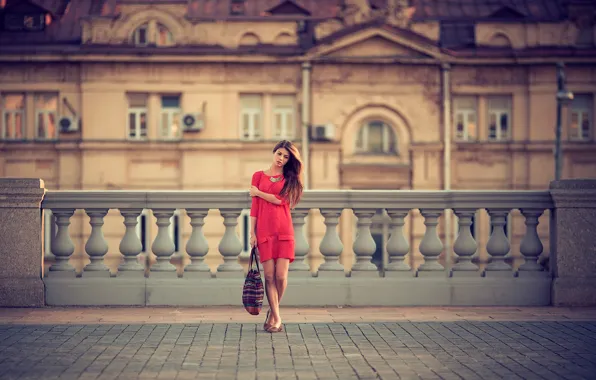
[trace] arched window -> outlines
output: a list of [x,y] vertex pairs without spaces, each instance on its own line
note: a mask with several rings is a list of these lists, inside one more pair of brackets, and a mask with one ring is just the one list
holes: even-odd
[[170,46],[174,44],[174,41],[173,36],[169,29],[165,26],[161,24],[157,24],[156,33],[157,33],[156,40],[156,45],[159,46]]
[[133,41],[135,45],[138,45],[143,46],[148,44],[148,32],[149,26],[147,23],[138,27],[134,32],[133,37]]
[[397,154],[396,141],[396,137],[393,128],[385,122],[377,120],[369,121],[361,127],[356,138],[356,152],[361,153],[372,153],[393,154]]
[[[138,46],[145,46],[151,43],[157,46],[171,46],[174,44],[174,40],[173,35],[169,29],[165,25],[158,23],[153,22],[155,21],[151,21],[140,26],[134,31],[133,36],[133,43]],[[153,35],[149,35],[151,30],[153,30]],[[153,28],[150,26],[154,26]]]

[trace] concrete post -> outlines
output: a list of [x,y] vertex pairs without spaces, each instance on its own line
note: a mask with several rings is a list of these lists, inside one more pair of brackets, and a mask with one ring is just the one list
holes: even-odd
[[40,206],[44,193],[44,184],[42,180],[38,179],[0,178],[0,307],[41,307],[45,305],[44,290],[44,285],[41,278],[43,257],[42,244],[42,223]]
[[555,205],[554,216],[554,227],[551,239],[551,263],[554,279],[553,283],[552,300],[553,305],[582,306],[596,306],[596,241],[596,179],[579,179],[577,180],[562,180],[550,182],[550,191]]

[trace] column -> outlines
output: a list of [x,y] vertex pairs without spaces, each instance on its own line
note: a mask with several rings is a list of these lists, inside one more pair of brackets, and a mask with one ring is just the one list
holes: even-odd
[[90,262],[83,270],[83,274],[91,274],[92,271],[94,276],[109,276],[109,269],[103,262],[105,254],[108,252],[108,245],[104,237],[102,229],[104,222],[104,218],[108,211],[108,209],[85,209],[86,213],[90,217],[91,233],[85,246],[85,250],[90,258]]
[[369,276],[378,277],[379,275],[378,268],[370,261],[376,250],[376,244],[372,236],[370,228],[372,223],[372,219],[376,211],[375,209],[354,209],[354,213],[357,217],[357,235],[353,245],[353,249],[356,256],[356,260],[351,271],[351,276],[355,277],[360,276]]
[[405,223],[405,218],[408,214],[410,210],[392,209],[388,209],[387,212],[391,219],[390,228],[391,226],[391,235],[387,243],[387,249],[389,260],[385,273],[385,277],[393,277],[397,276],[410,275],[411,268],[409,264],[405,262],[405,257],[409,251],[409,244],[403,233],[403,227]]
[[310,277],[311,275],[309,266],[304,262],[310,248],[304,232],[305,218],[309,214],[309,209],[296,209],[292,211],[292,220],[294,228],[295,244],[295,258],[294,262],[290,264],[289,269],[292,273],[291,276],[297,275]]
[[323,255],[326,261],[320,265],[318,271],[318,276],[327,276],[331,275],[335,276],[344,277],[345,275],[344,267],[339,262],[339,257],[343,250],[343,245],[337,231],[337,227],[342,209],[321,209],[320,212],[324,217],[324,221],[326,228],[325,234],[320,244],[320,251]]
[[551,242],[551,268],[554,279],[552,290],[552,303],[556,306],[596,306],[596,250],[596,179],[577,179],[575,180],[563,180],[550,182],[550,191],[554,204],[554,230],[552,234],[554,238]]
[[220,211],[224,219],[225,232],[219,244],[218,249],[225,262],[218,266],[216,276],[219,277],[240,277],[244,274],[242,266],[238,262],[238,257],[242,251],[242,243],[236,233],[236,227],[238,223],[238,218],[241,213],[241,209],[226,209]]
[[453,276],[457,276],[463,272],[475,272],[479,270],[478,266],[472,262],[473,255],[476,253],[477,248],[477,244],[471,232],[470,227],[472,223],[472,219],[476,211],[475,209],[464,210],[456,209],[454,211],[458,218],[458,222],[459,226],[458,235],[454,243],[454,251],[459,257],[458,262],[452,267],[451,271]]
[[40,206],[44,193],[44,182],[38,179],[0,178],[0,263],[0,307],[41,307],[45,306],[44,285],[41,278],[42,268],[42,215]]
[[438,220],[443,211],[442,209],[420,209],[421,215],[425,218],[424,222],[426,229],[425,233],[419,247],[420,252],[423,254],[425,261],[418,269],[417,276],[420,276],[424,274],[437,274],[445,270],[444,268],[438,261],[439,256],[443,249],[443,245],[438,236],[437,230]]
[[187,213],[191,220],[190,223],[192,227],[191,235],[186,245],[186,251],[190,257],[191,262],[184,270],[184,276],[193,278],[198,277],[211,277],[210,268],[204,263],[204,259],[209,250],[208,243],[203,232],[204,220],[208,213],[207,209],[198,210],[192,209],[188,209]]

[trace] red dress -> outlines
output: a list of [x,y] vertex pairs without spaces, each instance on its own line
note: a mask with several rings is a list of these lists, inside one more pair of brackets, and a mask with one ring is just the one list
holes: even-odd
[[279,205],[273,204],[259,197],[253,197],[252,202],[250,215],[257,218],[256,225],[256,232],[257,246],[261,263],[271,259],[286,258],[293,262],[295,257],[294,252],[295,243],[294,238],[294,232],[290,209],[287,200],[281,197],[280,194],[285,182],[285,178],[275,183],[271,181],[272,176],[268,176],[262,171],[258,171],[253,174],[252,179],[252,185],[257,187],[260,191],[274,195],[283,202]]

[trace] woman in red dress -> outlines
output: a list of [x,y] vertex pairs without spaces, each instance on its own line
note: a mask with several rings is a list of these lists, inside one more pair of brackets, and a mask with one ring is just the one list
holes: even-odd
[[299,202],[303,189],[302,171],[303,167],[300,155],[297,149],[290,141],[282,140],[273,148],[273,163],[267,170],[255,172],[252,177],[252,185],[250,189],[250,194],[252,198],[251,213],[251,229],[250,242],[251,246],[257,246],[265,277],[265,289],[270,308],[263,328],[269,332],[282,332],[283,328],[279,308],[280,301],[287,286],[287,279],[289,264],[294,261],[294,232],[290,210]]

